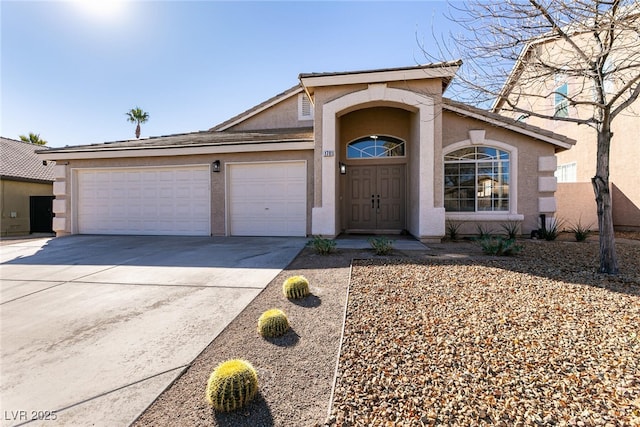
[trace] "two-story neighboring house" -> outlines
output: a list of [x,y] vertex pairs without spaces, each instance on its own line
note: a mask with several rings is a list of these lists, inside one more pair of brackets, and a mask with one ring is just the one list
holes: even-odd
[[477,224],[499,231],[502,223],[518,221],[524,234],[538,227],[539,216],[555,212],[555,154],[571,147],[576,142],[561,135],[443,98],[443,94],[461,65],[460,61],[419,66],[359,71],[301,74],[297,85],[206,131],[108,143],[51,149],[40,154],[43,159],[56,161],[54,192],[54,229],[59,234],[154,234],[234,236],[335,236],[341,233],[407,233],[422,241],[438,241],[445,236],[447,220],[464,222],[467,233],[475,233]]
[[[597,132],[593,127],[573,122],[547,119],[514,111],[507,101],[518,107],[540,114],[571,119],[586,119],[594,115],[594,107],[588,104],[596,101],[597,93],[591,80],[580,75],[574,64],[578,62],[576,49],[563,39],[550,37],[530,42],[523,50],[491,111],[512,117],[517,120],[565,135],[577,141],[573,149],[556,153],[558,186],[556,197],[558,205],[557,215],[569,224],[591,225],[594,230],[598,228],[596,203],[591,179],[596,174]],[[613,135],[610,148],[610,186],[612,197],[613,222],[616,229],[640,229],[640,169],[637,164],[640,157],[640,100],[636,100],[612,121]],[[640,20],[635,12],[634,21],[617,32],[617,48],[611,49],[604,66],[605,72],[618,68],[626,71],[617,72],[604,80],[604,90],[608,97],[621,90],[640,69]],[[595,57],[602,51],[594,47],[595,40],[593,33],[573,32],[570,39]]]

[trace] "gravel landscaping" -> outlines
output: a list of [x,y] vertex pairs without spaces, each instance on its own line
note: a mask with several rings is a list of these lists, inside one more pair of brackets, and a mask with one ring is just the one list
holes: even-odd
[[[592,239],[588,243],[523,241],[524,249],[516,258],[485,257],[475,245],[465,242],[431,245],[428,251],[394,251],[389,257],[377,257],[370,251],[341,250],[336,254],[321,257],[307,247],[201,354],[184,373],[143,413],[134,426],[334,426],[513,425],[640,426],[640,245],[638,241],[617,243],[621,274],[615,277],[596,274],[598,242]],[[258,371],[259,393],[256,400],[240,411],[224,415],[214,413],[203,396],[209,374],[221,361],[238,357],[249,360]],[[285,311],[293,329],[282,338],[263,339],[256,330],[259,314],[274,307]],[[282,298],[282,282],[291,275],[304,275],[310,282],[312,295],[298,303]],[[347,288],[349,292],[343,343],[339,354]],[[332,389],[338,356],[337,376],[333,396]],[[326,420],[332,396],[331,416]]]
[[421,259],[369,260],[355,262],[351,280],[347,316],[331,422],[341,426],[359,425],[410,426],[435,425],[488,425],[505,426],[546,425],[605,426],[640,425],[640,246],[618,244],[623,273],[613,278],[594,273],[597,259],[597,245],[559,242],[526,242],[523,254],[513,258],[476,257],[462,260],[426,256]]

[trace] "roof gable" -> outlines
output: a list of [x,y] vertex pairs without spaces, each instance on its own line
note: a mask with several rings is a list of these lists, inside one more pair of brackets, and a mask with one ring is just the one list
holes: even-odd
[[221,123],[209,129],[211,131],[224,131],[268,109],[277,104],[302,92],[303,90],[300,84],[298,84],[277,95]]

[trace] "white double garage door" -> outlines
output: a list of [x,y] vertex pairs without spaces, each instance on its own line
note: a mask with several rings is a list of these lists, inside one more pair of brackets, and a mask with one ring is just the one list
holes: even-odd
[[78,169],[76,174],[75,207],[76,232],[80,234],[183,235],[211,235],[212,213],[212,202],[225,204],[225,218],[216,219],[225,223],[226,234],[240,236],[306,236],[306,207],[307,203],[306,162],[302,161],[289,162],[231,163],[226,165],[225,175],[225,200],[211,200],[211,170],[209,165],[129,168]]

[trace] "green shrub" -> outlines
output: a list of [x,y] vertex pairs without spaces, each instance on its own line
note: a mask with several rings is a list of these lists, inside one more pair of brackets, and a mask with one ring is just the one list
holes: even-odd
[[306,244],[309,246],[313,246],[317,253],[322,255],[326,255],[330,254],[334,252],[336,247],[336,243],[335,240],[324,238],[320,236],[316,235]]
[[518,221],[507,221],[509,222],[502,223],[501,226],[502,229],[505,233],[508,239],[516,239],[519,233],[520,227],[520,222]]
[[305,277],[301,276],[293,276],[286,279],[283,284],[283,293],[286,298],[294,299],[298,299],[306,297],[310,294],[309,287],[309,282]]
[[209,378],[206,389],[206,398],[209,403],[216,411],[223,412],[231,412],[244,406],[254,398],[258,390],[258,380],[257,373],[253,366],[247,361],[239,359],[233,359],[222,363],[216,367]]
[[447,235],[450,240],[457,240],[459,236],[459,230],[463,224],[464,223],[456,221],[448,220],[446,222],[446,229]]
[[581,242],[585,241],[592,232],[591,228],[594,224],[592,223],[586,226],[582,225],[581,221],[579,219],[576,224],[572,224],[569,229],[574,235],[576,241]]
[[490,236],[479,240],[483,253],[490,255],[507,256],[515,255],[520,252],[523,248],[521,245],[517,245],[515,239],[506,239],[501,236]]
[[562,231],[563,221],[558,218],[551,218],[548,224],[543,224],[543,227],[540,229],[539,234],[540,237],[548,241],[552,241],[556,239]]
[[393,249],[393,241],[383,236],[378,237],[373,237],[368,239],[369,244],[377,255],[386,255],[390,253]]
[[266,311],[261,315],[258,321],[258,331],[261,336],[269,338],[283,336],[289,329],[289,324],[287,316],[282,310],[274,308]]

